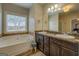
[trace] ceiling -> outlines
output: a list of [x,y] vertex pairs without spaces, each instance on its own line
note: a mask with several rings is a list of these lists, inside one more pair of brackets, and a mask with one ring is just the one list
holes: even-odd
[[31,8],[32,7],[32,3],[13,3],[16,5],[26,8]]
[[[60,3],[61,6],[64,7],[67,5],[73,5],[73,7],[69,10],[72,11],[79,11],[79,3]],[[16,5],[26,8],[31,8],[33,4],[31,3],[13,3]],[[48,5],[52,5],[56,3],[48,3]],[[47,5],[46,3],[45,5]],[[44,3],[43,4],[44,6]]]
[[[79,11],[79,3],[67,3],[61,4],[63,3],[59,4],[62,8],[65,7],[67,7],[63,10],[65,10],[69,9],[67,12],[65,12],[62,10],[58,13],[64,13],[71,12]],[[48,5],[52,6],[54,4],[49,5],[51,4]],[[49,13],[50,16],[52,13]],[[56,11],[55,13],[57,13]],[[70,8],[70,7],[71,7],[72,8]],[[53,12],[53,14],[54,14],[54,13]]]
[[[14,3],[14,4],[19,6],[22,7],[27,8],[31,8],[34,3]],[[45,5],[47,3],[40,3],[41,5]]]

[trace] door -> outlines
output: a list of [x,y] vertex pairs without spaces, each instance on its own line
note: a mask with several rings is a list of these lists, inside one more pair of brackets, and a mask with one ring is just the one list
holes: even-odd
[[50,44],[50,56],[59,56],[60,55],[59,52],[60,54],[60,49],[58,45],[54,43]]
[[37,44],[37,48],[43,52],[43,35],[38,34],[36,35],[37,37],[36,38]]
[[50,45],[49,40],[50,40],[49,37],[45,36],[44,37],[44,54],[48,56],[49,56],[49,43]]
[[58,44],[54,43],[53,39],[55,39],[53,38],[51,39],[50,40],[50,56],[59,56],[60,54],[60,46]]

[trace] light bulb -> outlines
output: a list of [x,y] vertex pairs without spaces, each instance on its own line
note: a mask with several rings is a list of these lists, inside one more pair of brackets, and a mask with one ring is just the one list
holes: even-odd
[[61,8],[58,8],[58,10],[61,10]]
[[58,9],[54,9],[55,13],[57,10]]
[[54,6],[52,6],[51,9],[54,9]]
[[50,8],[48,8],[48,11],[50,11]]
[[58,4],[55,4],[54,7],[57,8],[58,8]]

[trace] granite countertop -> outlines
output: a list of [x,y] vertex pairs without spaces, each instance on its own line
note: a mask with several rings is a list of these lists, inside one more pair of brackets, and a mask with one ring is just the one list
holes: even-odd
[[[65,35],[63,34],[58,34],[46,32],[37,32],[40,34],[45,35],[51,37],[56,38],[60,40],[62,40],[74,43],[79,43],[79,39],[75,39],[77,38],[75,36],[71,36],[72,38],[67,38],[64,36],[61,37],[56,35]],[[70,37],[70,35],[68,35],[69,37]]]

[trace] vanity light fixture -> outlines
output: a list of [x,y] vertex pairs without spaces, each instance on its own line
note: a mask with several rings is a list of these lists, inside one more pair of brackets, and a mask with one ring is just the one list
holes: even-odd
[[60,4],[53,4],[52,6],[48,8],[48,12],[53,12],[51,13],[58,12],[62,12],[60,11],[66,12],[70,11],[74,6],[73,4],[69,4],[64,6]]
[[58,8],[58,10],[61,10],[61,8]]
[[50,8],[48,8],[48,13],[50,10]]
[[54,7],[54,6],[52,6],[51,8],[53,11]]
[[54,5],[48,8],[48,12],[54,12],[62,10],[63,9],[59,7],[61,6],[57,4],[54,4]]

